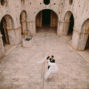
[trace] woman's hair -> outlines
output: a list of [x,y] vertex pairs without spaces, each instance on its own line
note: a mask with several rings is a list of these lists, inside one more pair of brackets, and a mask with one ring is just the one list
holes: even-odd
[[47,61],[50,57],[49,55],[47,58]]

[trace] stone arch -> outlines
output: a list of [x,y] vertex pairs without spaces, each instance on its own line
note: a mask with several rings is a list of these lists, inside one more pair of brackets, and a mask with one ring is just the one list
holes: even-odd
[[65,35],[67,35],[71,34],[72,36],[73,32],[74,22],[74,17],[71,11],[67,11],[64,18],[64,29]]
[[[45,26],[52,27],[56,28],[57,30],[58,22],[58,16],[55,11],[54,11],[50,9],[44,9],[40,11],[39,11],[36,16],[36,27],[40,27],[40,28]],[[45,18],[45,16],[46,16],[46,17]],[[47,20],[47,21],[46,22],[46,20]]]
[[78,49],[81,50],[89,49],[89,19],[85,20],[82,26],[79,40],[79,43],[78,46],[79,44]]
[[20,15],[20,20],[21,28],[21,32],[22,36],[26,36],[28,34],[27,25],[27,12],[24,10],[23,10]]
[[7,4],[7,0],[0,0],[2,6],[6,6]]
[[9,15],[5,15],[1,20],[0,26],[0,30],[2,35],[3,44],[4,46],[7,45],[14,45],[15,43],[15,34],[14,25],[13,18]]

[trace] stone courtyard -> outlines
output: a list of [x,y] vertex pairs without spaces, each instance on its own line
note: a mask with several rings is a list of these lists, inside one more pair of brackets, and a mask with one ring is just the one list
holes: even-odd
[[[0,89],[89,89],[89,63],[84,56],[72,49],[71,45],[70,47],[71,41],[71,37],[69,36],[58,37],[54,31],[50,30],[46,31],[42,31],[37,33],[36,36],[33,37],[29,46],[30,47],[26,47],[18,46],[7,55],[1,60],[0,61]],[[55,57],[56,62],[59,69],[59,72],[52,77],[51,79],[47,80],[44,79],[44,76],[47,70],[47,65],[46,61],[44,64],[38,64],[38,61],[42,60],[45,56],[49,56],[47,55],[54,55]]]

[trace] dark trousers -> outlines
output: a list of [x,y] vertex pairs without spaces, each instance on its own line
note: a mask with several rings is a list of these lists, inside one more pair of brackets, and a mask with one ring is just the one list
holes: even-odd
[[48,66],[48,70],[50,67],[51,66]]

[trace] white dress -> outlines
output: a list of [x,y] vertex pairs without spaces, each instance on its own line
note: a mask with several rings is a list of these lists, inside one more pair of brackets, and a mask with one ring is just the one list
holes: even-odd
[[58,72],[58,68],[56,64],[57,63],[53,63],[49,61],[51,60],[48,60],[48,64],[50,67],[46,73],[45,75],[45,79],[47,79],[51,77],[52,77],[52,75]]
[[[44,79],[47,79],[51,77],[52,77],[53,74],[58,72],[58,68],[56,64],[57,63],[53,63],[49,61],[51,60],[48,60],[48,66],[50,66],[50,67],[46,73],[44,77],[46,78]],[[40,64],[44,63],[47,57],[45,57],[42,61],[38,62]]]

